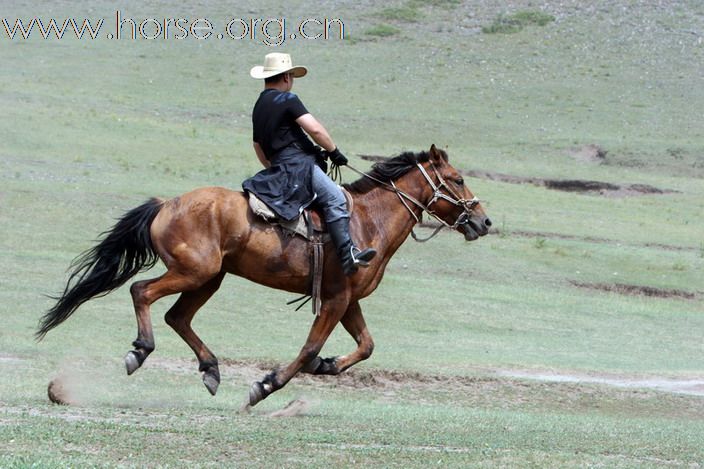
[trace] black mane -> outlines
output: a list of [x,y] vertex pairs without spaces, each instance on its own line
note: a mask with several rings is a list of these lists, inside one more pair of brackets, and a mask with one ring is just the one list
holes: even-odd
[[[426,151],[417,153],[409,152],[405,152],[397,156],[381,162],[375,163],[367,174],[373,178],[385,182],[390,182],[402,176],[412,169],[416,167],[417,163],[427,162],[430,157],[430,153]],[[367,177],[363,177],[349,184],[344,184],[345,188],[352,192],[363,193],[368,191],[379,185],[379,183]]]

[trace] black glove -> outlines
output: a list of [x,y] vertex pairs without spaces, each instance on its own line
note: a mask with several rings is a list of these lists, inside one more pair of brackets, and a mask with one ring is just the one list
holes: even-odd
[[348,160],[339,150],[339,148],[335,148],[332,152],[327,152],[330,159],[334,165],[339,166],[343,166],[347,165],[348,161]]
[[316,164],[321,168],[324,173],[327,173],[328,167],[327,161],[328,157],[327,152],[320,147],[316,145],[314,148]]

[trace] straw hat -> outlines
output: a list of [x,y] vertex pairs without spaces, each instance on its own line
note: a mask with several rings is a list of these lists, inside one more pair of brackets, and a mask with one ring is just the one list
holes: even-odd
[[286,72],[293,73],[294,78],[299,78],[305,76],[307,73],[307,68],[304,66],[298,66],[294,67],[292,64],[291,55],[284,53],[268,53],[265,57],[263,66],[254,66],[250,71],[250,75],[256,79],[264,79]]

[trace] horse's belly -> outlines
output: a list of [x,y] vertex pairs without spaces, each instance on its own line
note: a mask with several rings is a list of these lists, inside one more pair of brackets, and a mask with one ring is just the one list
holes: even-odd
[[263,229],[253,229],[247,239],[233,240],[233,243],[229,243],[223,261],[223,267],[227,272],[243,277],[260,284],[274,288],[295,292],[305,293],[309,288],[310,265],[310,256],[307,242],[298,236],[294,237],[284,234],[277,228],[267,227]]

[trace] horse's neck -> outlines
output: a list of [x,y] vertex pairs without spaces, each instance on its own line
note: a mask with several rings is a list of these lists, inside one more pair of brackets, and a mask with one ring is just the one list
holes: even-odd
[[[407,238],[423,212],[413,203],[406,199],[404,205],[399,194],[386,188],[379,186],[363,194],[356,195],[354,204],[364,206],[366,213],[370,214],[370,219],[366,223],[373,225],[366,231],[377,237],[375,247],[381,257],[389,259]],[[412,181],[409,175],[398,180],[396,184],[399,190],[422,202],[427,195],[425,185],[418,181]]]

